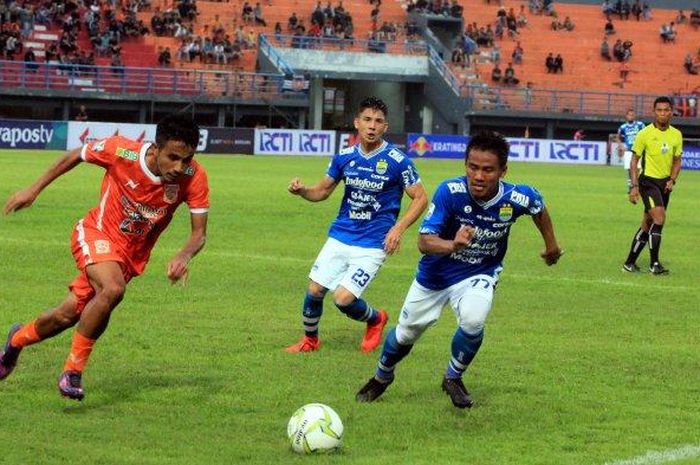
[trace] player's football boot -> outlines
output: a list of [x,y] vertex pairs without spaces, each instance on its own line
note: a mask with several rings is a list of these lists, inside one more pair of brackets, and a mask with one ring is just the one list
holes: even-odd
[[387,323],[388,319],[388,315],[386,311],[380,309],[378,313],[379,317],[378,321],[373,324],[367,324],[366,332],[361,343],[361,351],[366,353],[374,351],[381,343],[383,330]]
[[635,264],[637,263],[627,263],[627,262],[623,264],[622,269],[623,271],[633,273],[640,272],[640,268]]
[[317,351],[320,347],[321,344],[319,339],[311,337],[305,335],[300,342],[292,345],[283,350],[289,353],[310,352]]
[[15,348],[11,346],[11,341],[14,334],[23,326],[20,324],[16,324],[11,327],[7,337],[2,354],[0,354],[0,380],[4,379],[9,376],[15,367],[20,353],[22,349],[20,348]]
[[463,383],[461,378],[443,378],[442,384],[441,386],[443,391],[449,395],[454,406],[461,409],[467,408],[471,408],[473,404],[473,401],[469,393]]
[[651,264],[649,268],[649,272],[655,275],[661,275],[669,273],[669,270],[664,267],[660,262],[656,262],[652,264]]
[[84,398],[84,392],[81,379],[82,377],[81,373],[76,371],[64,371],[59,379],[58,386],[61,396],[80,401]]
[[379,398],[393,381],[393,377],[385,381],[379,381],[376,377],[372,377],[358,392],[356,395],[356,401],[361,402],[371,402]]

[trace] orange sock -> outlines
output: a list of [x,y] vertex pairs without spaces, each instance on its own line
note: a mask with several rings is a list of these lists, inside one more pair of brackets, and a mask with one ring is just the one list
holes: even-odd
[[64,365],[64,371],[73,371],[82,372],[87,364],[91,352],[96,341],[95,339],[90,339],[82,335],[77,330],[74,334],[72,342],[71,351]]
[[37,333],[35,324],[37,320],[33,320],[20,328],[13,336],[10,342],[11,346],[15,348],[22,348],[29,345],[36,343],[43,339]]

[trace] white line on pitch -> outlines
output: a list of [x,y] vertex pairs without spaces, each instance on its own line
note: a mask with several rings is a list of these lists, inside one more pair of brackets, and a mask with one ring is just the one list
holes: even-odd
[[[693,286],[671,285],[665,283],[655,284],[647,282],[619,281],[607,278],[596,279],[575,277],[549,276],[509,272],[506,268],[504,275],[505,279],[515,279],[546,282],[565,282],[595,285],[615,286],[633,288],[656,289],[667,291],[694,291],[698,288]],[[305,264],[310,267],[316,255],[311,255],[307,258],[291,256],[255,254],[221,250],[214,250],[210,248],[203,253],[207,254],[249,260],[255,260],[277,262],[284,262]],[[68,242],[45,240],[35,240],[13,237],[14,238],[5,237],[0,239],[0,242],[9,242],[68,247]],[[388,269],[415,270],[416,265],[395,265],[389,261],[384,267]]]
[[610,462],[606,462],[605,465],[656,465],[700,457],[700,445],[688,445],[675,449],[671,449],[663,451],[649,451],[644,455],[629,459]]

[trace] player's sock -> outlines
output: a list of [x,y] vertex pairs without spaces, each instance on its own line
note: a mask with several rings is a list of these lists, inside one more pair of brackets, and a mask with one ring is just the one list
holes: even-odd
[[451,347],[452,356],[448,365],[445,375],[446,378],[451,379],[460,378],[477,353],[483,340],[483,330],[477,334],[473,335],[466,333],[460,326],[456,331],[453,337]]
[[10,342],[11,346],[19,349],[38,342],[42,340],[38,334],[36,330],[36,320],[33,320],[20,328],[13,336]]
[[340,305],[336,303],[337,308],[343,313],[350,318],[357,321],[364,321],[373,324],[377,322],[379,318],[379,313],[362,299],[357,298],[352,304],[346,306]]
[[87,364],[90,354],[96,341],[97,340],[88,338],[82,335],[77,331],[75,331],[72,342],[70,353],[64,365],[64,372],[70,371],[75,372],[82,373],[82,372]]
[[303,307],[302,318],[305,334],[306,336],[316,338],[318,337],[318,326],[323,310],[323,296],[320,297],[314,296],[307,292],[304,300]]
[[659,261],[659,250],[661,245],[662,233],[663,225],[653,224],[650,228],[649,234],[650,238],[649,244],[650,256],[650,260],[651,264],[658,263]]
[[381,356],[378,362],[375,377],[381,380],[389,380],[393,379],[395,366],[411,351],[413,345],[403,345],[399,343],[396,337],[396,328],[392,328],[387,335],[384,344]]
[[649,233],[644,231],[640,228],[634,236],[626,262],[630,264],[635,263],[639,255],[644,248],[647,243],[649,239]]

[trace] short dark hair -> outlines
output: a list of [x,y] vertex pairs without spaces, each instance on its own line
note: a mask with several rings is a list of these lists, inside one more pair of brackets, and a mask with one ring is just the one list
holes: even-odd
[[671,99],[669,97],[665,96],[659,96],[661,97],[657,97],[654,101],[653,108],[655,108],[658,103],[667,103],[672,107],[673,107],[673,103]]
[[507,164],[510,147],[504,136],[499,133],[492,131],[482,131],[471,137],[465,153],[465,162],[468,162],[469,153],[474,149],[490,152],[498,156],[500,168],[506,168]]
[[385,102],[378,98],[374,96],[370,96],[365,98],[360,102],[357,114],[359,114],[366,109],[370,108],[376,110],[383,111],[385,118],[388,117],[388,108]]
[[181,114],[171,114],[162,119],[157,125],[156,132],[156,143],[162,147],[170,140],[179,141],[194,149],[198,146],[199,138],[199,126],[190,118]]

